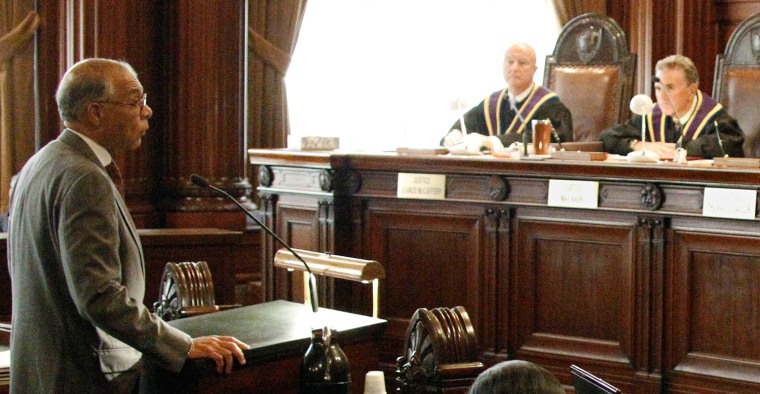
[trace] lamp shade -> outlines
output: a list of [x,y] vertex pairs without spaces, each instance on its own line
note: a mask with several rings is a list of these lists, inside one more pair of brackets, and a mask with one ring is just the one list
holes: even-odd
[[[354,281],[367,282],[377,279],[381,279],[385,277],[385,272],[383,267],[378,261],[360,259],[326,253],[322,253],[299,249],[293,249],[308,265],[313,274]],[[274,256],[274,265],[278,267],[285,268],[291,270],[306,271],[304,264],[290,251],[284,248],[280,248]]]

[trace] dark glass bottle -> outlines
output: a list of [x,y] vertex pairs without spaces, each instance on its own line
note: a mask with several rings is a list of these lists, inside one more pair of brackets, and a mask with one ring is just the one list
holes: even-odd
[[304,357],[300,375],[300,394],[346,394],[351,392],[350,368],[347,358],[336,340],[336,331],[327,328],[312,330],[312,341]]

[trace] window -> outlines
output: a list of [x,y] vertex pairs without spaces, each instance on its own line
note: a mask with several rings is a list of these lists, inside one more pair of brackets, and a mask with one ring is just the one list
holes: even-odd
[[542,83],[544,58],[553,51],[560,27],[548,0],[310,0],[308,4],[293,59],[286,76],[287,94],[292,136],[320,135],[341,137],[341,149],[395,150],[398,146],[435,147],[458,117],[460,112],[451,106],[456,99],[464,100],[468,108],[476,105],[488,94],[506,86],[502,76],[502,60],[504,52],[511,43],[522,41],[536,48],[538,68],[534,78],[537,83]]

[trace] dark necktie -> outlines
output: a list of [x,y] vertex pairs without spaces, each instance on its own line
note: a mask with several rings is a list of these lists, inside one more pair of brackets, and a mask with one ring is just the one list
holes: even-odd
[[115,161],[113,161],[105,167],[106,170],[110,178],[111,178],[120,194],[123,196],[123,179],[119,168]]

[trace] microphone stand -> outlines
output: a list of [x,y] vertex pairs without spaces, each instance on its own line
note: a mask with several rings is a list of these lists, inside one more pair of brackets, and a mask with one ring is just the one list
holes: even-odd
[[714,126],[719,146],[724,158],[728,158],[729,156],[725,151],[722,142],[721,137],[719,133],[719,129],[717,120],[714,120]]
[[309,287],[311,295],[311,304],[312,310],[316,316],[318,310],[317,289],[315,276],[304,259],[273,231],[252,214],[244,207],[238,201],[225,191],[214,186],[206,179],[193,173],[190,177],[190,182],[201,188],[210,188],[220,193],[236,204],[243,212],[282,245],[298,259],[304,266],[309,275]]
[[552,134],[557,141],[558,145],[558,146],[560,149],[560,151],[565,151],[564,147],[562,145],[561,140],[558,134],[554,128],[552,126]]

